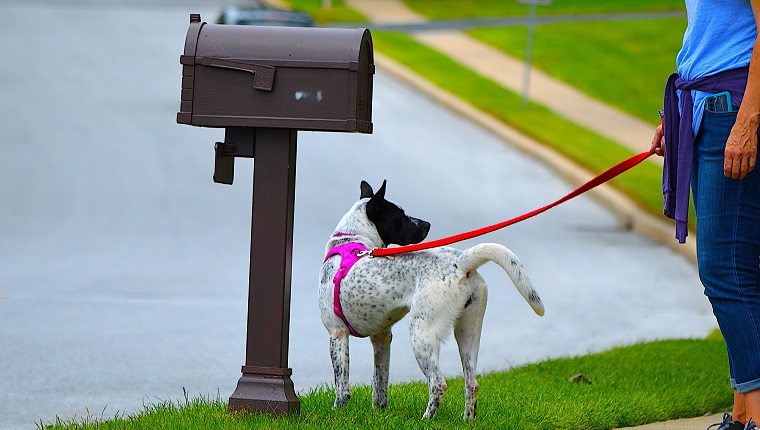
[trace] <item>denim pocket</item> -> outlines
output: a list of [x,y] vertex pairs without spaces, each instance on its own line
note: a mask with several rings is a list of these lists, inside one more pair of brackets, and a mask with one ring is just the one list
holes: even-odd
[[713,145],[719,145],[724,147],[733,126],[736,120],[737,112],[712,112],[705,109],[704,112],[698,135],[695,141],[695,145],[699,144],[703,141],[709,142]]
[[729,130],[726,134],[726,140],[737,118],[737,111],[729,112],[712,112],[705,109],[703,116],[703,121],[702,126],[717,131],[722,131]]

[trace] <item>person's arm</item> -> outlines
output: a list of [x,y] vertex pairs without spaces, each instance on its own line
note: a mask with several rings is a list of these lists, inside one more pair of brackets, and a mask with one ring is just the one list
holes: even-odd
[[[754,169],[757,160],[758,130],[758,124],[760,120],[760,35],[755,42],[749,69],[749,74],[745,92],[741,106],[738,112],[736,122],[731,131],[726,146],[724,160],[724,176],[735,179],[743,178]],[[760,0],[750,0],[756,22],[760,30]]]

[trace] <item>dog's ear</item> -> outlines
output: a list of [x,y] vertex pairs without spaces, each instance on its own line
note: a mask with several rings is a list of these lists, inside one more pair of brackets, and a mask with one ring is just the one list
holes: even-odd
[[385,195],[386,187],[387,180],[384,180],[382,185],[374,196],[380,199],[385,199]]
[[365,181],[362,181],[360,186],[361,192],[360,200],[361,199],[366,198],[370,198],[374,196],[374,192],[370,184]]

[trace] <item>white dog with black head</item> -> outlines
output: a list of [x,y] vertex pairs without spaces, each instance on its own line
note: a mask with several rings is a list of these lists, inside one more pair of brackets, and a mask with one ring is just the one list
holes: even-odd
[[369,183],[361,182],[361,199],[342,217],[326,247],[326,255],[320,276],[319,301],[322,320],[330,336],[330,353],[334,369],[336,398],[334,408],[345,406],[349,396],[349,335],[370,338],[374,350],[373,407],[387,407],[387,395],[391,336],[391,327],[407,314],[412,347],[417,361],[428,382],[429,400],[423,418],[433,418],[448,387],[439,368],[439,352],[441,343],[453,330],[462,362],[465,385],[465,405],[463,417],[467,420],[475,418],[477,405],[477,390],[476,369],[482,324],[487,300],[487,285],[476,269],[488,261],[493,261],[504,269],[523,297],[538,315],[543,315],[544,308],[522,265],[513,252],[499,244],[483,243],[463,251],[448,247],[405,253],[387,257],[369,257],[369,251],[392,244],[404,245],[418,243],[425,239],[430,227],[429,223],[406,215],[401,208],[385,199],[386,181],[375,194]]

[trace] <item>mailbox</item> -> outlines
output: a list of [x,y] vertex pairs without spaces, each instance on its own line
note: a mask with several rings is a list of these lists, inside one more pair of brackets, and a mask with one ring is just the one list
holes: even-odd
[[235,157],[254,158],[247,339],[245,364],[236,389],[230,398],[229,409],[235,411],[260,411],[276,413],[298,413],[301,404],[295,392],[287,359],[289,338],[290,292],[295,184],[297,130],[372,133],[372,80],[374,72],[372,40],[368,30],[211,25],[201,22],[200,15],[192,14],[181,59],[182,67],[182,91],[177,123],[196,126],[225,128],[225,139],[215,145],[214,181],[226,184],[233,183]]
[[183,69],[181,107],[177,117],[178,123],[209,127],[255,127],[284,128],[315,131],[372,132],[371,107],[374,63],[371,35],[368,29],[341,29],[219,25],[202,23],[198,15],[193,14],[186,38],[184,53],[180,59]]

